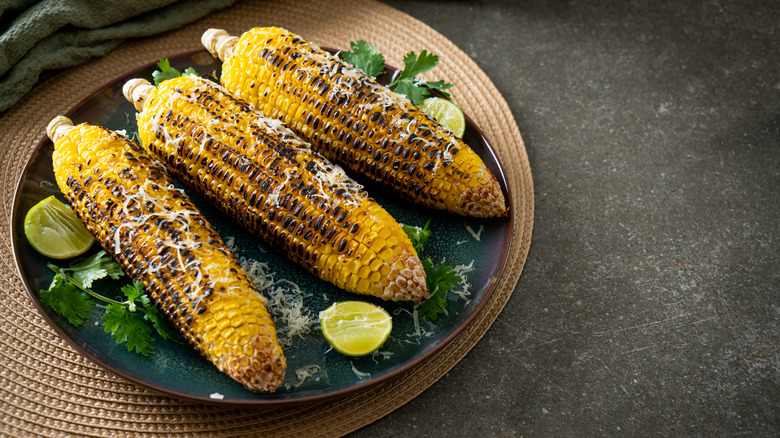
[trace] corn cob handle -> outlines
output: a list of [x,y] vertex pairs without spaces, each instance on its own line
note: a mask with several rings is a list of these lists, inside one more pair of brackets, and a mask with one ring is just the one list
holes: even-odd
[[220,85],[200,78],[184,76],[162,82],[158,89],[142,79],[134,79],[125,84],[124,93],[140,112],[137,117],[140,138],[145,147],[162,161],[176,178],[203,195],[234,220],[311,272],[347,291],[380,297],[387,300],[411,300],[419,302],[428,297],[423,267],[408,237],[397,222],[338,167],[331,164],[276,120],[267,118],[247,104],[234,98]]
[[49,124],[46,131],[54,143],[53,164],[56,181],[77,214],[98,241],[132,279],[142,282],[153,300],[175,325],[187,341],[224,372],[253,391],[274,391],[284,378],[286,361],[277,339],[275,326],[261,296],[217,233],[182,191],[175,188],[165,169],[139,146],[109,130],[85,124],[73,126],[69,119],[59,116]]
[[295,132],[312,143],[312,148],[361,177],[377,182],[406,199],[426,206],[474,217],[493,217],[506,215],[507,209],[504,196],[496,179],[477,154],[451,132],[413,105],[409,99],[392,91],[326,51],[281,28],[270,27],[250,29],[240,37],[230,36],[222,29],[210,29],[203,34],[202,42],[209,51],[223,61],[221,83],[238,97],[254,105],[268,116],[282,120]]

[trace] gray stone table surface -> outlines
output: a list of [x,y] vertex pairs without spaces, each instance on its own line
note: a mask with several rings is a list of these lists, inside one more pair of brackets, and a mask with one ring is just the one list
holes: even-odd
[[471,56],[503,93],[517,121],[529,154],[535,188],[535,218],[531,248],[524,272],[508,304],[482,340],[449,373],[413,401],[356,433],[352,437],[415,436],[727,435],[776,436],[780,433],[780,18],[780,3],[720,0],[660,2],[640,1],[390,1],[386,2],[435,28]]

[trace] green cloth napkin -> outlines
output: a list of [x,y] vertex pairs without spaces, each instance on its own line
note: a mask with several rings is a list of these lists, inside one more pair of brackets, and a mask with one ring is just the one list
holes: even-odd
[[173,29],[194,21],[216,10],[232,4],[237,0],[45,0],[41,1],[21,0],[0,0],[0,112],[7,110],[31,90],[41,73],[45,70],[71,67],[107,53],[129,38],[147,36]]

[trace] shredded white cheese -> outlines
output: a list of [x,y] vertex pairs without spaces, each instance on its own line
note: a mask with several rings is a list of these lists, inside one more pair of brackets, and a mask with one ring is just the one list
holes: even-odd
[[481,233],[482,233],[484,229],[484,225],[480,225],[479,229],[475,232],[469,225],[466,225],[466,229],[476,241],[481,241]]
[[210,398],[215,399],[220,399],[220,400],[224,398],[225,397],[221,394],[217,392],[210,394]]
[[388,359],[394,355],[394,353],[390,351],[383,351],[377,350],[372,353],[372,358],[376,364],[380,362],[377,360],[377,356],[381,356],[381,360],[385,360]]
[[302,385],[306,380],[316,375],[321,371],[321,367],[318,365],[306,365],[295,370],[295,375],[298,383],[292,387],[298,387]]
[[361,380],[370,378],[371,377],[370,373],[358,371],[354,364],[355,363],[350,362],[353,373]]
[[448,296],[456,296],[463,300],[468,304],[471,299],[471,284],[468,280],[468,276],[466,274],[473,271],[474,259],[467,265],[457,265],[453,267],[453,271],[462,279],[458,284],[453,286]]
[[414,332],[406,334],[407,339],[403,339],[401,342],[409,344],[420,345],[421,343],[421,339],[425,337],[429,337],[433,335],[433,331],[424,330],[420,324],[419,313],[416,307],[410,311],[407,309],[398,307],[393,313],[394,315],[398,315],[403,312],[407,313],[412,317],[413,325],[415,329]]

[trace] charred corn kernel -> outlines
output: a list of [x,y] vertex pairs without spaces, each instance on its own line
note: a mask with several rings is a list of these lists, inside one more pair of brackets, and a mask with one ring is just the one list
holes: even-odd
[[[348,291],[394,300],[423,301],[428,295],[423,267],[408,237],[398,223],[338,167],[333,165],[298,138],[278,120],[268,118],[245,103],[234,98],[218,84],[197,77],[181,77],[162,82],[158,89],[142,80],[132,80],[125,85],[125,96],[137,103],[139,135],[146,148],[169,168],[172,174],[289,258],[320,277]],[[365,287],[349,278],[359,274],[343,268],[360,257],[353,251],[368,241],[370,235],[394,236],[397,244],[389,249],[396,256],[391,261],[406,281],[406,287],[397,288],[387,275],[376,278]],[[375,239],[371,246],[376,253],[387,247],[384,239]]]
[[[239,97],[253,104],[267,115],[282,120],[294,131],[311,142],[312,148],[364,178],[376,181],[407,199],[420,204],[464,215],[483,217],[504,216],[508,210],[499,183],[477,154],[454,134],[416,107],[406,97],[396,93],[324,50],[281,28],[267,27],[249,30],[239,38],[228,36],[224,30],[210,29],[203,35],[202,42],[210,52],[223,60],[221,83]],[[433,191],[431,184],[437,177],[448,181],[446,192]]]
[[[355,257],[360,259],[362,263],[366,263],[363,258],[364,257],[366,252],[369,251],[367,247],[364,244],[360,243],[356,245],[354,251],[353,249],[353,254]],[[366,257],[371,257],[370,255]]]
[[[176,188],[166,170],[139,146],[115,133],[102,128],[83,124],[74,127],[68,118],[57,117],[46,130],[54,142],[53,165],[56,181],[77,214],[104,248],[133,280],[143,282],[149,295],[189,342],[221,370],[253,391],[272,391],[283,382],[286,364],[272,319],[266,308],[264,299],[254,288],[248,277],[217,233],[182,191]],[[250,330],[256,334],[247,338],[240,357],[223,347],[236,330]],[[235,308],[240,321],[228,319],[221,308]],[[252,365],[233,366],[239,358]]]

